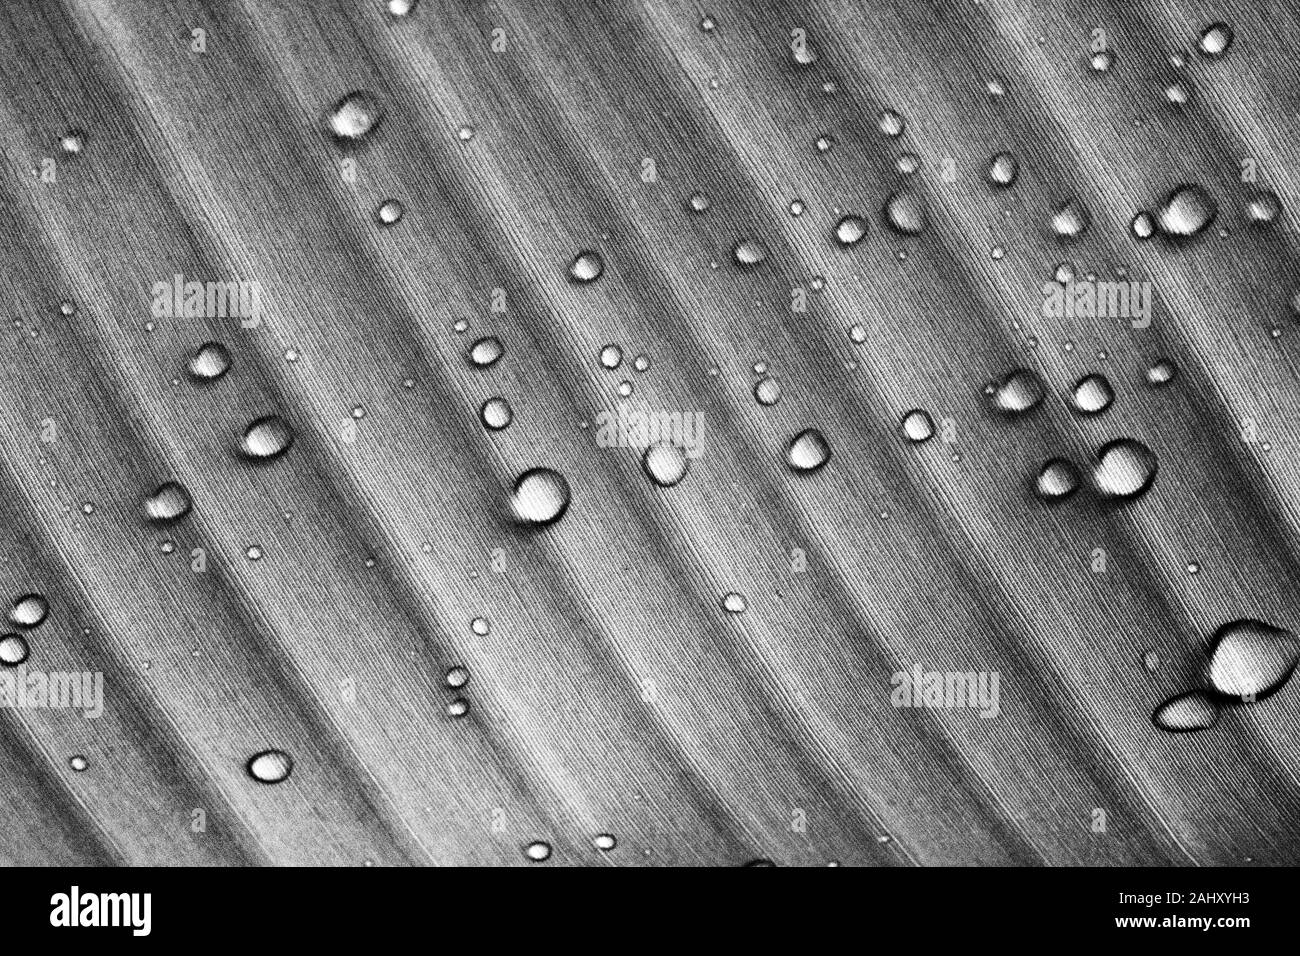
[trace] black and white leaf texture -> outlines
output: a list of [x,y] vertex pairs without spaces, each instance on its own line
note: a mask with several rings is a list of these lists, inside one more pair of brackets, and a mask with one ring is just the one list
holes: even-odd
[[[0,709],[1,860],[7,864],[528,864],[527,845],[546,841],[552,864],[1293,864],[1300,844],[1300,697],[1290,685],[1194,734],[1162,733],[1150,716],[1162,700],[1202,685],[1213,633],[1237,618],[1300,626],[1300,433],[1296,314],[1300,10],[1284,2],[929,2],[433,2],[394,17],[383,0],[15,0],[0,7],[0,113],[3,339],[0,343],[0,598],[45,594],[49,619],[26,633],[29,670],[103,673],[105,710]],[[671,489],[648,480],[638,451],[597,442],[597,417],[629,403],[704,416],[704,453]],[[1045,318],[1042,288],[1064,262],[1078,274],[1152,283],[1150,327],[1115,318]],[[178,274],[198,282],[257,282],[266,318],[252,329],[229,317],[154,318],[152,288]],[[893,707],[890,675],[912,669],[1000,674],[1000,713]],[[1160,461],[1155,485],[1134,500],[1106,501],[1087,481],[1098,448],[1121,437],[1144,442]],[[1185,182],[1204,187],[1219,210],[1194,241],[1135,240],[1128,224]],[[536,466],[562,473],[573,498],[559,522],[522,528],[509,509],[515,477]],[[993,413],[983,387],[1020,366],[1040,374],[1047,398],[1021,417]],[[273,462],[240,456],[244,427],[266,414],[288,421],[297,440]],[[355,90],[371,93],[380,123],[354,142],[330,133],[330,109]],[[1050,506],[1032,488],[1040,465],[1055,456],[1076,462],[1086,487]],[[168,480],[189,489],[193,510],[167,527],[147,520],[145,497]],[[1082,417],[1065,400],[1074,381],[1097,371],[1117,394],[1105,413]],[[786,466],[788,440],[807,427],[822,431],[833,455],[812,473]],[[231,370],[206,384],[186,375],[188,357],[211,340],[230,350]],[[920,234],[898,235],[881,211],[899,189],[926,205]],[[293,756],[288,780],[259,784],[245,764],[268,748]],[[946,435],[912,445],[898,427],[909,409],[926,409]],[[1050,214],[1074,196],[1089,216],[1080,236],[1057,235]],[[1216,59],[1196,51],[1202,29],[1230,23],[1235,41]],[[989,157],[1005,149],[1020,163],[1009,189],[986,181]],[[484,429],[478,409],[499,395],[515,410],[508,429]],[[589,284],[569,281],[579,251],[599,251],[605,273]],[[494,334],[506,351],[490,368],[466,360],[471,342]],[[1247,204],[1264,189],[1282,201],[1273,223],[1251,224]],[[833,226],[850,213],[869,221],[863,241],[840,248]],[[755,402],[758,361],[783,385],[778,404]],[[741,269],[732,248],[748,238],[765,244],[766,260]],[[1144,373],[1161,358],[1177,365],[1175,380],[1153,389]],[[376,218],[388,198],[405,208],[392,226]],[[1114,64],[1092,69],[1098,29]],[[611,342],[624,352],[616,371],[597,359]],[[886,109],[905,121],[899,137],[881,131]],[[816,58],[792,53],[800,29]]]

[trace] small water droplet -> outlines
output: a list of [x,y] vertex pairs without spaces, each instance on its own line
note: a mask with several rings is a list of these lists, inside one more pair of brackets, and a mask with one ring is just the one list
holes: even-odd
[[1150,673],[1154,673],[1158,668],[1160,664],[1160,658],[1158,653],[1153,650],[1147,650],[1143,656],[1143,667]]
[[756,267],[765,261],[768,253],[764,244],[756,239],[745,239],[737,242],[733,248],[733,257],[738,266],[745,268]]
[[904,415],[901,423],[902,433],[907,440],[913,443],[924,443],[934,436],[934,423],[928,412],[922,409],[913,409]]
[[248,560],[253,562],[260,561],[264,554],[263,550],[260,546],[252,545],[247,548],[245,553]]
[[390,15],[396,18],[400,18],[408,16],[413,13],[417,5],[418,0],[388,0],[387,4],[387,8]]
[[1018,160],[1012,153],[1003,151],[994,155],[990,161],[987,173],[987,178],[991,184],[1001,187],[1009,187],[1014,184],[1018,176],[1019,168]]
[[446,713],[453,718],[460,718],[466,715],[469,709],[469,703],[463,698],[455,698],[446,705]]
[[1155,221],[1153,216],[1148,211],[1140,211],[1133,216],[1130,226],[1133,235],[1139,239],[1147,239],[1155,232]]
[[7,666],[16,666],[27,659],[29,652],[28,644],[22,636],[15,634],[6,634],[0,640],[0,664]]
[[401,220],[404,214],[404,205],[396,199],[387,199],[381,203],[377,211],[377,218],[380,224],[387,226],[396,224]]
[[145,501],[146,514],[151,521],[162,523],[174,522],[188,514],[192,506],[192,497],[184,486],[176,482],[167,482],[158,487]]
[[902,135],[905,128],[905,121],[898,113],[892,110],[885,110],[880,115],[878,121],[878,127],[883,134],[891,138],[896,138]]
[[598,252],[591,250],[584,250],[579,252],[569,265],[568,273],[571,280],[576,283],[583,284],[594,282],[602,276],[605,267],[603,258]]
[[49,611],[49,604],[45,597],[39,594],[32,593],[21,596],[15,600],[10,609],[8,619],[15,626],[26,629],[31,629],[40,626],[47,618]]
[[518,520],[526,525],[543,526],[559,520],[568,508],[570,501],[570,488],[564,477],[557,472],[548,468],[533,468],[521,474],[515,483],[512,500],[513,512]]
[[1013,415],[1022,414],[1031,410],[1041,403],[1045,395],[1045,388],[1040,377],[1033,371],[1026,369],[1016,369],[1011,372],[999,383],[990,384],[985,390],[994,408],[999,411]]
[[1217,215],[1217,204],[1205,189],[1198,185],[1184,184],[1171,191],[1158,213],[1157,219],[1160,230],[1168,237],[1178,239],[1194,237],[1208,227]]
[[496,336],[487,336],[478,339],[472,343],[469,353],[470,362],[474,365],[481,368],[489,367],[497,362],[504,353],[504,345]]
[[487,636],[490,632],[490,622],[484,617],[475,617],[471,622],[471,631],[478,636]]
[[868,229],[867,220],[855,215],[846,215],[839,220],[835,227],[835,238],[840,245],[846,247],[856,244],[866,236]]
[[672,442],[661,441],[647,448],[643,456],[643,467],[646,473],[655,484],[661,487],[671,487],[679,483],[686,475],[689,469],[690,462],[683,449]]
[[246,458],[265,461],[274,459],[286,453],[294,442],[294,434],[287,422],[277,416],[272,415],[255,420],[245,430],[241,444],[241,451]]
[[1248,702],[1265,698],[1285,684],[1300,661],[1300,641],[1294,633],[1256,620],[1243,619],[1233,621],[1220,628],[1214,636],[1207,673],[1210,685],[1217,694]]
[[1135,498],[1144,493],[1155,481],[1158,471],[1158,463],[1155,453],[1144,444],[1134,439],[1124,438],[1105,445],[1098,453],[1098,462],[1094,469],[1093,480],[1098,491],[1104,496],[1124,500]]
[[1005,96],[1007,91],[1006,82],[1002,77],[996,76],[991,76],[985,82],[985,86],[986,92],[989,96],[997,98]]
[[78,754],[71,757],[68,762],[70,769],[79,773],[86,771],[89,765],[87,758],[83,755]]
[[899,173],[905,175],[912,175],[919,169],[920,163],[919,157],[913,153],[904,153],[897,158],[896,163],[896,168]]
[[1165,90],[1165,96],[1167,101],[1171,104],[1179,106],[1186,104],[1190,98],[1190,94],[1186,86],[1179,82],[1173,82],[1168,85]]
[[473,126],[466,124],[457,128],[457,138],[462,142],[469,142],[475,137],[476,131]]
[[1076,197],[1072,197],[1054,209],[1050,219],[1050,227],[1057,236],[1063,238],[1074,238],[1084,233],[1090,224],[1090,216],[1080,200]]
[[829,134],[824,134],[815,141],[815,145],[818,151],[824,153],[830,151],[834,146],[836,142],[835,137]]
[[70,129],[60,137],[60,147],[64,153],[72,155],[79,154],[84,151],[86,143],[86,135],[84,131],[80,129]]
[[788,207],[791,215],[795,217],[802,216],[806,208],[804,202],[800,200],[793,200]]
[[650,366],[650,359],[645,355],[639,355],[634,359],[633,366],[634,370],[639,373],[645,372]]
[[1097,72],[1109,72],[1113,67],[1115,60],[1115,54],[1109,50],[1103,50],[1093,53],[1090,59],[1090,65],[1093,70]]
[[731,614],[740,614],[745,612],[748,606],[747,601],[744,596],[736,592],[727,592],[722,596],[721,605],[724,611]]
[[813,472],[824,466],[831,457],[831,449],[825,437],[818,429],[810,428],[800,432],[791,439],[786,450],[786,462],[791,469],[801,472]]
[[1198,562],[1193,561],[1187,563],[1185,567],[1186,572],[1190,575],[1198,575],[1202,569]]
[[697,191],[690,196],[688,200],[688,205],[691,211],[697,214],[701,214],[707,211],[711,206],[711,200],[705,193]]
[[330,112],[328,122],[330,130],[336,138],[346,140],[359,140],[367,135],[377,127],[383,118],[383,110],[377,97],[366,91],[357,91],[347,95],[337,102]]
[[1198,39],[1197,47],[1200,53],[1207,58],[1216,59],[1225,55],[1232,45],[1234,38],[1234,33],[1231,27],[1221,22],[1215,22],[1205,28]]
[[194,379],[200,381],[211,381],[219,378],[229,370],[232,364],[231,355],[225,346],[218,342],[208,342],[198,347],[187,363],[188,374]]
[[593,839],[593,844],[595,848],[603,852],[607,852],[616,848],[617,842],[616,838],[613,834],[607,833],[597,834]]
[[537,840],[529,843],[525,849],[525,854],[528,859],[533,862],[544,862],[552,855],[552,848],[550,844],[544,841]]
[[1219,711],[1217,704],[1203,691],[1196,690],[1174,696],[1157,707],[1152,716],[1153,724],[1160,729],[1173,733],[1193,732],[1211,727],[1217,722]]
[[926,228],[927,216],[925,205],[918,195],[907,191],[899,191],[890,194],[885,203],[884,212],[888,225],[896,232],[903,235],[918,235]]
[[513,417],[513,411],[510,405],[503,397],[493,397],[484,402],[480,410],[480,419],[485,427],[495,431],[504,429],[512,423]]
[[866,328],[861,323],[856,323],[849,328],[849,338],[856,344],[861,344],[865,342],[868,336]]
[[247,761],[246,768],[250,775],[259,782],[267,784],[274,784],[282,782],[290,776],[293,768],[293,761],[289,754],[280,750],[267,750],[256,754]]
[[1081,479],[1080,473],[1073,463],[1063,458],[1053,458],[1044,463],[1036,477],[1035,488],[1040,497],[1049,500],[1060,500],[1068,497],[1078,490]]
[[1247,217],[1253,225],[1266,225],[1275,221],[1281,211],[1281,202],[1276,193],[1270,190],[1261,190],[1252,194],[1248,200],[1246,208]]
[[1099,414],[1109,408],[1114,398],[1114,392],[1108,379],[1101,374],[1093,373],[1078,380],[1071,391],[1075,410],[1087,415]]
[[1160,359],[1153,363],[1145,372],[1145,378],[1148,384],[1157,387],[1167,384],[1177,376],[1177,367],[1170,359]]
[[455,666],[447,670],[445,677],[448,686],[454,688],[460,688],[464,686],[468,683],[470,676],[468,669],[461,666]]

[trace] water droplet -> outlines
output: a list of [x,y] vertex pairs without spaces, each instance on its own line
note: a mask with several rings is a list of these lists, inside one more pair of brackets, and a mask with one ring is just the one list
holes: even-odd
[[1102,50],[1093,53],[1090,59],[1090,65],[1093,70],[1099,72],[1107,72],[1113,67],[1115,60],[1115,56],[1113,52],[1109,50]]
[[846,247],[856,244],[866,236],[868,229],[868,225],[865,219],[855,215],[846,215],[838,221],[835,227],[835,238],[840,245]]
[[521,474],[515,483],[512,500],[512,508],[517,519],[524,524],[539,526],[551,524],[562,517],[570,503],[570,488],[565,478],[556,471],[546,468],[533,468]]
[[160,486],[146,499],[145,508],[148,518],[152,521],[162,523],[174,522],[188,514],[192,506],[192,497],[185,487],[175,482],[167,482]]
[[1167,359],[1160,359],[1152,364],[1146,371],[1145,377],[1148,384],[1157,387],[1167,384],[1175,378],[1177,373],[1177,367],[1173,362]]
[[1219,709],[1216,703],[1202,691],[1196,690],[1175,696],[1161,704],[1153,713],[1152,720],[1155,726],[1166,731],[1176,733],[1193,732],[1211,727],[1216,723],[1219,715]]
[[1139,211],[1133,218],[1130,225],[1131,230],[1134,236],[1139,239],[1147,239],[1155,232],[1155,221],[1151,213],[1144,211]]
[[15,600],[9,612],[9,620],[13,625],[26,629],[30,629],[40,626],[48,616],[49,610],[49,603],[43,595],[33,593],[21,596]]
[[884,210],[887,223],[895,232],[905,235],[918,235],[925,229],[927,218],[925,205],[918,195],[905,191],[893,192],[887,199]]
[[781,386],[777,379],[767,376],[756,383],[753,390],[756,401],[761,405],[770,406],[777,404],[781,396]]
[[603,852],[607,852],[616,848],[617,842],[616,838],[613,834],[605,833],[596,835],[593,839],[593,844],[595,848]]
[[1191,238],[1206,229],[1217,215],[1217,204],[1205,189],[1196,184],[1179,185],[1170,193],[1158,213],[1158,225],[1163,234],[1172,238]]
[[598,252],[590,250],[584,250],[579,252],[569,265],[568,273],[571,281],[582,284],[590,283],[600,278],[604,271],[604,262],[602,257]]
[[1019,166],[1018,161],[1012,153],[1003,151],[994,155],[990,161],[987,173],[988,180],[991,184],[1001,187],[1009,187],[1014,184],[1018,176]]
[[1090,217],[1086,209],[1077,197],[1072,197],[1054,210],[1050,220],[1050,227],[1057,236],[1064,238],[1073,238],[1079,236],[1087,230],[1090,222]]
[[1093,480],[1098,491],[1104,496],[1119,499],[1133,499],[1144,493],[1154,483],[1158,470],[1158,462],[1155,454],[1145,445],[1133,439],[1125,438],[1106,444],[1098,453],[1098,462],[1094,469]]
[[1094,373],[1084,376],[1073,387],[1073,403],[1076,410],[1087,415],[1097,414],[1107,409],[1114,399],[1114,392],[1106,376]]
[[513,412],[511,406],[503,397],[493,397],[484,402],[480,410],[480,419],[485,427],[494,431],[504,429],[510,425],[513,419]]
[[902,433],[907,440],[914,443],[924,443],[934,436],[934,424],[932,418],[924,409],[913,409],[904,415],[901,423]]
[[377,211],[377,218],[381,225],[393,225],[400,221],[404,214],[404,205],[396,199],[387,199],[381,203]]
[[813,472],[824,466],[831,457],[831,449],[825,437],[818,429],[810,428],[800,432],[791,439],[786,451],[786,461],[789,467],[798,472]]
[[294,434],[287,422],[277,416],[271,415],[256,420],[247,427],[242,438],[241,450],[245,457],[256,460],[272,460],[286,453],[294,442]]
[[733,256],[736,263],[742,267],[756,267],[767,259],[767,249],[763,243],[755,239],[745,239],[737,242],[733,248]]
[[736,592],[728,592],[722,596],[721,605],[724,611],[731,614],[740,614],[745,612],[748,606],[747,602],[743,595]]
[[672,442],[661,441],[647,448],[643,457],[643,466],[646,473],[654,483],[661,487],[671,487],[679,483],[688,472],[690,462],[683,449]]
[[231,355],[225,346],[218,342],[209,342],[200,346],[190,358],[187,364],[187,371],[192,378],[201,381],[210,381],[219,378],[229,370],[232,364]]
[[1074,464],[1063,458],[1053,458],[1044,463],[1037,476],[1035,484],[1037,493],[1044,499],[1053,500],[1064,499],[1076,492],[1080,484],[1081,476]]
[[468,669],[461,666],[455,666],[447,670],[445,677],[448,686],[454,688],[460,688],[464,686],[468,683],[470,676]]
[[71,757],[68,762],[71,770],[80,773],[86,771],[89,765],[87,758],[83,755],[78,754]]
[[899,114],[892,110],[885,110],[879,115],[878,126],[881,132],[888,137],[895,138],[900,137],[905,128],[905,122]]
[[694,213],[701,214],[707,211],[711,206],[711,201],[705,193],[697,191],[690,196],[688,202],[689,207]]
[[1300,641],[1294,633],[1256,620],[1243,619],[1230,622],[1219,629],[1214,636],[1207,674],[1210,685],[1218,694],[1248,702],[1265,698],[1285,684],[1300,661]]
[[1253,225],[1265,225],[1273,222],[1281,212],[1281,202],[1276,193],[1270,190],[1261,190],[1252,194],[1247,203],[1246,210],[1248,218]]
[[1040,377],[1033,371],[1026,369],[1016,369],[1009,373],[1001,382],[990,385],[985,390],[996,410],[1010,414],[1021,414],[1033,409],[1041,403],[1045,395],[1045,388]]
[[525,854],[528,859],[533,862],[544,862],[552,855],[552,848],[550,844],[544,841],[537,840],[529,843],[525,849]]
[[1204,29],[1198,40],[1197,47],[1201,54],[1209,58],[1216,59],[1226,54],[1233,43],[1234,35],[1232,28],[1223,22],[1215,22]]
[[383,117],[383,110],[378,99],[375,95],[365,91],[356,91],[342,98],[331,110],[328,121],[330,130],[336,138],[347,140],[358,140],[366,136],[378,126]]
[[489,367],[498,361],[504,353],[504,346],[496,336],[487,336],[478,339],[472,344],[469,353],[469,358],[472,364],[481,368]]
[[8,666],[16,666],[27,659],[29,652],[28,644],[22,636],[15,634],[6,634],[0,640],[0,664]]
[[256,780],[262,783],[271,784],[280,783],[289,777],[293,768],[293,761],[289,754],[280,750],[268,750],[256,754],[247,761],[246,768],[249,774]]
[[71,129],[64,134],[60,139],[60,147],[66,154],[80,154],[85,149],[86,139],[86,134],[81,129]]

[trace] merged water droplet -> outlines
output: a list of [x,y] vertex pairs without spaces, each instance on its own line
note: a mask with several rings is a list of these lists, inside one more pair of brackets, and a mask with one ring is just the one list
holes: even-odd
[[241,451],[246,458],[257,460],[272,460],[286,453],[293,444],[295,436],[289,424],[278,416],[272,415],[257,419],[246,428],[241,443]]
[[200,346],[190,358],[187,364],[188,374],[194,379],[200,381],[211,381],[219,378],[231,369],[232,361],[230,353],[224,345],[218,342],[207,342]]
[[274,784],[282,782],[290,776],[293,768],[293,760],[289,754],[280,750],[268,750],[256,754],[249,759],[246,765],[247,772],[257,781],[267,784]]
[[480,410],[480,418],[484,426],[491,430],[503,430],[511,424],[513,419],[513,411],[508,401],[500,397],[493,397],[484,402]]
[[177,482],[167,482],[157,488],[145,501],[145,509],[149,520],[160,523],[168,523],[178,520],[188,514],[192,506],[192,498],[187,489]]
[[571,280],[576,283],[584,284],[594,282],[604,274],[604,261],[600,253],[592,250],[583,250],[578,253],[569,265],[568,273]]
[[343,140],[357,141],[369,134],[378,126],[383,117],[383,110],[379,100],[374,94],[363,90],[351,93],[339,100],[331,110],[328,119],[329,129],[334,136]]
[[46,598],[39,594],[32,593],[21,596],[15,600],[10,609],[8,617],[10,622],[15,626],[26,629],[31,629],[40,626],[47,618],[49,611],[49,604]]
[[1090,216],[1081,201],[1076,197],[1072,197],[1053,210],[1050,220],[1050,228],[1060,238],[1074,238],[1084,233],[1090,224]]
[[7,666],[17,666],[27,659],[29,652],[27,641],[22,636],[10,633],[0,638],[0,664]]
[[688,472],[690,461],[682,448],[670,442],[662,441],[647,448],[643,456],[643,466],[646,473],[655,484],[661,487],[672,487],[681,481]]
[[1076,410],[1087,415],[1097,414],[1107,409],[1113,401],[1114,392],[1107,378],[1100,374],[1094,373],[1082,377],[1074,386],[1072,392],[1073,405]]
[[902,433],[907,440],[914,443],[923,443],[931,439],[934,434],[934,423],[928,412],[922,409],[913,409],[904,414],[901,423]]
[[786,462],[791,469],[800,472],[813,472],[824,466],[831,457],[831,449],[825,437],[818,429],[810,428],[797,433],[790,441],[786,451]]
[[1209,728],[1216,723],[1219,715],[1218,705],[1203,691],[1195,690],[1174,696],[1157,707],[1152,716],[1153,724],[1160,729],[1174,733],[1192,732]]
[[761,241],[752,238],[738,241],[733,248],[733,256],[737,265],[745,268],[758,266],[766,260],[768,252],[765,246]]
[[859,242],[866,236],[868,229],[867,220],[855,215],[846,215],[839,220],[835,227],[835,239],[842,246],[848,247]]
[[472,343],[469,353],[470,362],[476,367],[485,368],[495,364],[505,352],[503,343],[496,336],[487,336],[478,339]]
[[520,475],[515,484],[511,503],[514,514],[521,523],[534,526],[550,525],[562,517],[570,503],[570,489],[565,477],[550,468],[533,468]]
[[1081,482],[1080,474],[1074,463],[1062,458],[1053,458],[1044,463],[1036,477],[1035,488],[1039,496],[1048,500],[1061,500],[1070,496],[1078,490]]
[[918,195],[909,191],[898,191],[889,195],[885,204],[884,213],[887,224],[896,232],[903,235],[917,235],[924,231],[927,221],[927,216],[925,204]]
[[992,383],[985,388],[985,392],[995,410],[1012,415],[1022,414],[1031,410],[1041,403],[1045,395],[1045,388],[1041,379],[1036,372],[1024,368],[1012,370],[1001,382]]
[[1217,204],[1205,189],[1196,184],[1184,184],[1173,189],[1157,213],[1157,222],[1162,233],[1170,238],[1179,239],[1191,238],[1206,229],[1217,216]]
[[1198,40],[1197,47],[1200,53],[1207,58],[1216,59],[1221,57],[1227,53],[1233,43],[1234,35],[1232,28],[1223,22],[1214,22],[1203,30]]
[[1003,151],[994,155],[990,161],[987,173],[988,181],[995,186],[1004,187],[1009,187],[1014,184],[1018,176],[1019,166],[1018,161],[1012,153]]
[[1158,472],[1158,463],[1155,453],[1143,443],[1131,438],[1123,438],[1105,445],[1098,453],[1098,462],[1094,469],[1093,476],[1094,485],[1101,494],[1107,497],[1124,500],[1136,498],[1148,490],[1155,480]]
[[1243,619],[1230,622],[1219,629],[1214,637],[1207,674],[1210,685],[1217,694],[1247,702],[1263,699],[1276,691],[1286,683],[1300,661],[1300,642],[1295,633],[1253,619]]

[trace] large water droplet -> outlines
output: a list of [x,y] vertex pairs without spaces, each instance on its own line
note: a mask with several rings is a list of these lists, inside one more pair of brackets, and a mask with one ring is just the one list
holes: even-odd
[[7,666],[16,666],[27,659],[29,652],[28,644],[22,636],[15,634],[6,634],[0,640],[0,664]]
[[562,517],[570,503],[570,490],[566,479],[556,471],[546,468],[533,468],[521,474],[515,483],[512,500],[512,509],[517,519],[524,524],[542,526],[550,524]]
[[1050,219],[1050,227],[1057,236],[1064,238],[1073,238],[1079,236],[1087,230],[1090,222],[1090,216],[1080,200],[1076,197],[1072,197],[1054,209]]
[[383,110],[377,97],[366,91],[356,91],[342,98],[330,112],[328,121],[330,130],[336,137],[346,140],[358,140],[367,135],[377,127],[383,118]]
[[1208,728],[1215,724],[1219,715],[1218,705],[1204,692],[1197,690],[1178,695],[1162,703],[1153,713],[1152,720],[1155,726],[1168,732],[1179,733],[1196,731]]
[[995,409],[1008,414],[1022,414],[1039,405],[1045,396],[1045,388],[1040,377],[1033,371],[1026,369],[1016,369],[1011,372],[999,383],[995,383],[987,387],[985,391]]
[[488,336],[477,339],[471,346],[469,353],[469,358],[472,364],[481,368],[489,367],[499,360],[504,353],[504,345],[496,336]]
[[1154,483],[1158,470],[1158,463],[1155,453],[1144,444],[1133,439],[1125,438],[1107,444],[1098,452],[1098,462],[1094,469],[1093,478],[1097,490],[1106,497],[1121,499],[1132,499],[1144,493]]
[[682,481],[689,469],[689,460],[682,448],[670,442],[661,441],[647,448],[643,457],[643,466],[646,473],[654,483],[662,487],[671,487]]
[[1079,487],[1081,476],[1075,465],[1066,459],[1054,458],[1044,463],[1036,478],[1035,487],[1040,497],[1049,500],[1061,500],[1075,493]]
[[1110,383],[1104,375],[1094,373],[1084,376],[1073,387],[1072,396],[1075,409],[1084,414],[1097,414],[1107,409],[1113,401],[1114,393]]
[[846,215],[838,221],[835,227],[835,238],[839,244],[846,247],[856,244],[866,236],[868,229],[867,220],[855,215]]
[[767,257],[767,250],[764,244],[756,239],[745,239],[737,242],[733,248],[733,256],[736,263],[742,267],[754,267],[764,262]]
[[598,252],[590,250],[582,250],[571,262],[568,271],[569,276],[572,281],[583,284],[593,282],[603,274],[604,268],[603,258]]
[[1200,53],[1209,58],[1218,58],[1226,54],[1233,42],[1234,36],[1232,28],[1223,22],[1215,22],[1204,29],[1199,37],[1197,46]]
[[893,192],[887,199],[884,211],[887,223],[895,231],[904,235],[918,235],[925,229],[927,218],[925,205],[917,194],[905,191]]
[[262,783],[273,784],[280,783],[289,777],[293,768],[293,760],[289,754],[280,750],[268,750],[256,754],[248,760],[246,767],[250,775],[256,780]]
[[255,420],[247,427],[242,438],[241,451],[247,458],[259,460],[269,460],[279,457],[289,450],[294,440],[294,434],[288,423],[278,416],[272,415]]
[[934,436],[934,423],[928,412],[922,409],[914,409],[909,411],[903,416],[901,424],[902,433],[908,441],[915,443],[924,443]]
[[9,611],[9,621],[14,625],[28,630],[37,627],[43,623],[49,614],[49,603],[43,595],[33,593],[21,596],[15,600]]
[[1157,219],[1162,233],[1171,238],[1189,238],[1198,234],[1208,227],[1217,215],[1217,204],[1207,191],[1199,185],[1185,184],[1177,187],[1171,192],[1158,212]]
[[990,161],[987,176],[990,183],[1000,187],[1009,187],[1014,184],[1018,176],[1019,167],[1018,162],[1014,155],[1009,152],[998,152]]
[[209,342],[200,346],[190,358],[187,365],[187,371],[192,378],[201,381],[210,381],[219,378],[230,369],[232,362],[230,353],[224,345],[218,342]]
[[177,482],[167,482],[160,486],[146,499],[145,507],[148,518],[152,521],[163,523],[173,522],[186,515],[192,507],[192,501],[189,491]]
[[1300,661],[1300,641],[1294,633],[1256,620],[1244,619],[1227,623],[1216,632],[1208,666],[1208,681],[1217,694],[1245,701],[1264,699],[1285,684]]
[[800,432],[791,439],[786,452],[786,461],[790,468],[801,472],[810,472],[822,468],[831,457],[831,449],[824,435],[818,429],[810,428]]

